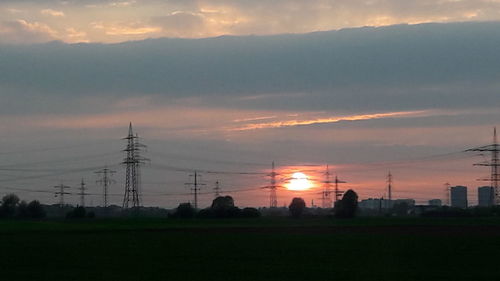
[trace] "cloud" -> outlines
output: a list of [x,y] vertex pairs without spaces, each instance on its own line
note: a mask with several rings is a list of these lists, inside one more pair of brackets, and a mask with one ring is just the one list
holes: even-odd
[[279,128],[310,125],[323,124],[337,123],[343,121],[357,121],[378,119],[391,118],[396,118],[415,117],[428,115],[430,111],[409,111],[407,112],[389,112],[383,113],[365,114],[345,116],[334,117],[320,118],[305,120],[293,120],[279,121],[263,123],[254,123],[245,125],[241,127],[234,128],[230,128],[229,131],[242,131],[264,129]]
[[[497,48],[500,43],[500,23],[461,23],[457,24],[433,24],[356,29],[297,35],[230,37],[194,40],[180,39],[161,39],[111,45],[94,44],[78,45],[55,44],[18,48],[0,47],[0,53],[4,59],[0,67],[0,86],[3,93],[17,100],[27,96],[42,96],[56,99],[88,97],[125,98],[143,95],[159,97],[167,100],[198,99],[200,103],[248,109],[330,111],[341,113],[412,111],[433,108],[491,107],[500,105],[497,96],[500,89],[498,78],[500,59]],[[61,32],[44,31],[48,26],[20,21],[13,26],[24,31],[23,40],[33,40],[33,35],[44,36],[37,41],[49,38],[62,38]],[[74,41],[88,39],[83,32],[77,29],[64,31],[69,34],[74,32]],[[131,34],[140,33],[143,25],[132,25],[131,31],[119,30]],[[16,107],[1,104],[2,110],[11,111]],[[3,34],[12,34],[2,29]]]
[[151,18],[151,23],[161,27],[164,35],[171,37],[200,37],[205,35],[207,31],[205,24],[205,20],[203,14],[187,12],[180,11],[176,11],[166,16],[160,16]]
[[91,24],[94,29],[102,30],[106,35],[117,36],[134,36],[149,35],[153,33],[157,33],[162,30],[159,27],[147,25],[141,22],[120,22],[112,23],[94,22]]
[[57,39],[57,31],[54,30],[46,24],[39,22],[29,22],[25,20],[19,19],[20,20],[6,21],[0,22],[0,43],[7,44],[23,44],[45,42]]
[[42,13],[40,14],[47,15],[55,17],[65,17],[65,15],[63,11],[61,11],[50,9],[43,9],[39,12]]
[[[437,22],[488,21],[500,20],[500,2],[491,0],[478,1],[474,0],[453,1],[433,0],[410,0],[406,1],[394,0],[282,0],[274,1],[220,0],[158,1],[154,0],[132,1],[69,1],[61,2],[57,0],[37,1],[18,1],[8,0],[0,3],[0,17],[4,16],[6,20],[13,20],[13,11],[22,11],[23,18],[29,22],[40,21],[40,13],[58,19],[48,23],[58,30],[64,30],[70,26],[87,33],[90,42],[118,42],[156,37],[168,37],[199,38],[226,35],[266,35],[288,33],[301,33],[367,26],[384,26],[398,24],[413,24]],[[109,33],[92,32],[89,22],[101,22],[110,28]],[[64,17],[61,7],[67,12],[78,15],[78,17]],[[130,23],[142,23],[143,27],[132,27]]]

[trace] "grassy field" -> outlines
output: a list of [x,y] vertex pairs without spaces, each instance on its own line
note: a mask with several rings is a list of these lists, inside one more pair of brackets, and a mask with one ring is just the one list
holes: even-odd
[[310,219],[296,220],[283,218],[278,219],[220,220],[198,220],[126,219],[82,221],[0,221],[0,275],[2,280],[252,280],[298,280],[311,279],[342,280],[479,280],[483,279],[500,280],[498,265],[500,258],[500,219],[391,219],[387,218],[343,220],[323,219]]

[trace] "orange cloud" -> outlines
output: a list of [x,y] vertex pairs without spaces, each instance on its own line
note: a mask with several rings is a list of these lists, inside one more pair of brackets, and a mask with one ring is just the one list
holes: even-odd
[[249,124],[241,127],[229,129],[231,131],[242,131],[262,129],[276,128],[298,126],[303,126],[308,125],[319,124],[336,123],[342,121],[355,121],[377,119],[387,118],[406,117],[414,117],[426,115],[429,111],[424,110],[422,111],[408,111],[394,112],[382,113],[368,114],[345,116],[324,118],[320,118],[307,120],[294,120],[282,121],[263,123],[259,123]]

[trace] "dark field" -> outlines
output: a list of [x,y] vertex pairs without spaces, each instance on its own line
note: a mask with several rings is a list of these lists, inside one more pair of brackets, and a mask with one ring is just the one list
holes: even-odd
[[330,219],[312,219],[296,220],[283,218],[278,219],[222,220],[185,221],[152,219],[132,220],[101,220],[72,222],[62,221],[29,222],[11,221],[0,221],[0,280],[222,280],[479,280],[483,279],[500,280],[500,219],[359,219],[342,221]]

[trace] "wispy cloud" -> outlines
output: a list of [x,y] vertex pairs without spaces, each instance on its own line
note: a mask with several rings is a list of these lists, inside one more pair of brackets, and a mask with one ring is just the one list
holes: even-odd
[[356,121],[377,119],[390,118],[418,117],[422,116],[426,116],[431,113],[427,110],[423,110],[419,111],[411,111],[389,112],[384,113],[364,114],[359,115],[339,116],[332,117],[311,119],[299,120],[291,120],[281,121],[262,123],[258,123],[248,124],[240,127],[234,128],[230,128],[229,131],[243,131],[263,129],[281,128],[285,127],[304,126],[309,125],[322,124],[335,123],[343,121]]
[[260,117],[255,117],[249,118],[237,119],[233,120],[233,122],[238,123],[242,122],[246,122],[262,120],[273,119],[277,117],[278,116],[262,116]]
[[55,17],[65,17],[65,15],[63,11],[61,11],[50,9],[43,9],[39,12],[43,15],[47,15]]

